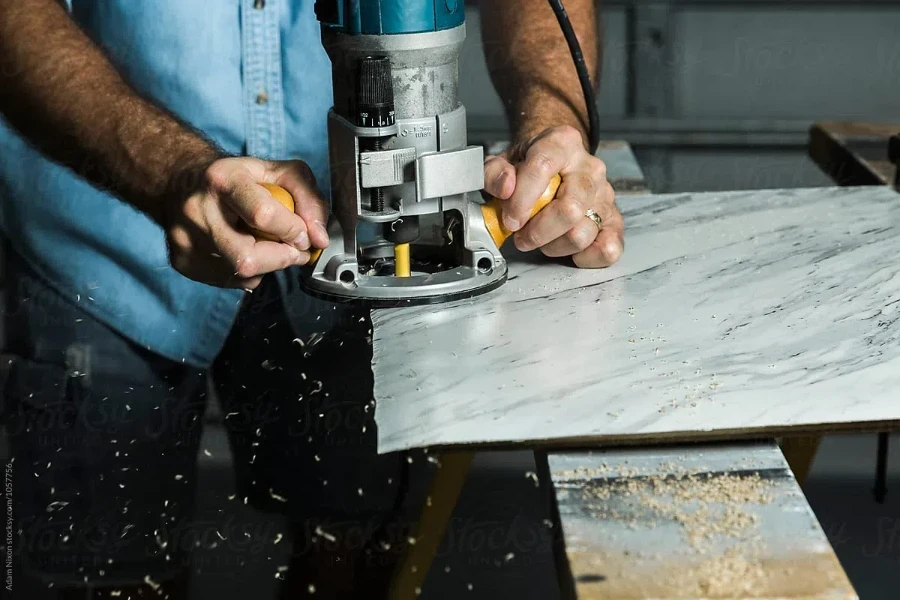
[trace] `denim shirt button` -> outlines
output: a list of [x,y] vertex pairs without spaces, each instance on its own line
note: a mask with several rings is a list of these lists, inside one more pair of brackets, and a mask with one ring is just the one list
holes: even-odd
[[259,105],[264,105],[268,103],[268,94],[265,92],[260,92],[256,97],[256,103]]

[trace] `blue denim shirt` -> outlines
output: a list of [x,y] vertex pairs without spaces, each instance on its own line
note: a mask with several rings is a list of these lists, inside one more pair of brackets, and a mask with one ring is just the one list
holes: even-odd
[[[70,0],[72,16],[105,51],[128,81],[144,96],[158,102],[211,137],[228,152],[273,159],[301,158],[310,164],[323,190],[328,190],[326,117],[332,102],[330,63],[322,47],[311,0]],[[142,346],[171,359],[202,367],[208,365],[219,351],[239,309],[244,292],[214,288],[189,280],[170,268],[162,229],[132,207],[95,189],[66,170],[42,158],[0,120],[0,228],[12,246],[45,281],[100,320]]]

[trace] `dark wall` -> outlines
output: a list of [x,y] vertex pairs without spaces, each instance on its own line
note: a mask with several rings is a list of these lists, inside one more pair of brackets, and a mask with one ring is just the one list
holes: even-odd
[[[631,141],[656,192],[828,185],[828,181],[805,156],[808,126],[817,119],[846,119],[900,122],[900,1],[836,2],[827,0],[757,1],[702,0],[659,2],[621,0],[599,4],[606,41],[600,100],[605,137]],[[475,135],[504,135],[501,106],[490,85],[480,45],[480,26],[477,7],[469,7],[469,38],[462,59],[462,92]]]

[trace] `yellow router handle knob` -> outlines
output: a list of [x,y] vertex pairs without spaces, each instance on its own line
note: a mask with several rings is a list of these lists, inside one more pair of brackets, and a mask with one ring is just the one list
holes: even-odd
[[[481,207],[487,229],[497,247],[500,248],[513,233],[503,225],[502,214],[504,201],[497,198],[492,198]],[[555,175],[551,180],[543,193],[536,203],[529,217],[529,221],[554,199],[561,184],[561,175]]]
[[[265,183],[261,183],[262,186],[267,189],[272,196],[290,211],[294,213],[295,207],[293,199],[290,193],[284,188],[275,184]],[[260,239],[271,241],[280,241],[261,231],[250,228],[254,236]],[[313,264],[318,260],[322,253],[322,249],[311,249],[309,264]]]

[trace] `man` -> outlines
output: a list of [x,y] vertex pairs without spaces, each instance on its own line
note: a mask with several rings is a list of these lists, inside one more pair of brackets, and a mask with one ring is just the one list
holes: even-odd
[[[134,598],[156,593],[174,600],[187,595],[186,544],[168,542],[190,521],[208,372],[226,415],[237,478],[237,500],[291,519],[296,550],[282,590],[285,599],[314,592],[321,598],[377,597],[396,558],[387,542],[325,547],[355,524],[397,519],[406,460],[375,454],[367,316],[313,301],[296,289],[294,269],[307,263],[310,248],[327,246],[326,115],[331,103],[330,72],[310,0],[156,0],[71,0],[71,13],[54,0],[0,2],[0,106],[8,126],[0,129],[0,193],[9,285],[4,413],[15,461],[15,510],[25,571],[68,598]],[[585,107],[569,51],[545,0],[491,0],[482,6],[484,41],[494,83],[505,101],[515,141],[510,152],[485,161],[486,191],[507,200],[505,217],[520,250],[538,250],[588,268],[607,267],[622,253],[623,224],[601,162],[586,152]],[[597,72],[598,48],[593,0],[566,1],[590,68]],[[556,172],[564,177],[557,200],[526,224],[530,208]],[[261,183],[282,184],[296,200],[296,215],[279,205]],[[604,219],[602,229],[584,215],[590,207]],[[248,225],[279,241],[261,241],[248,232]],[[379,550],[389,553],[387,560],[370,560]]]

